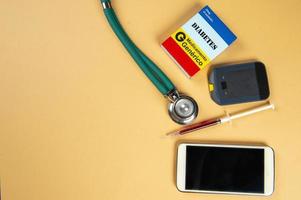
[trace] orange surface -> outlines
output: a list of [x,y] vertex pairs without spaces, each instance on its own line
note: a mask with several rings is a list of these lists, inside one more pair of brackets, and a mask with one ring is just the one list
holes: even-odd
[[194,97],[199,104],[200,110],[199,120],[222,115],[224,110],[235,111],[259,104],[255,103],[224,107],[217,106],[209,97],[206,75],[209,68],[195,76],[192,80],[188,80],[160,47],[160,42],[198,10],[207,4],[218,14],[238,37],[237,41],[216,59],[213,64],[242,61],[253,59],[261,60],[266,64],[270,83],[271,99],[277,107],[277,111],[269,111],[235,121],[232,125],[226,125],[215,127],[179,138],[163,138],[164,134],[179,127],[169,119],[166,108],[166,101],[140,71],[116,38],[108,25],[98,1],[42,1],[38,0],[16,1],[0,0],[0,141],[0,169],[2,200],[9,200],[100,200],[126,200],[183,199],[188,200],[201,199],[212,200],[217,199],[232,200],[257,199],[258,197],[179,193],[175,186],[175,145],[181,141],[256,144],[265,144],[273,147],[276,153],[276,189],[273,195],[267,199],[300,199],[301,161],[300,143],[301,139],[300,77],[301,71],[300,53],[301,39],[301,2],[297,0],[277,1],[246,0],[220,1],[214,0],[194,1],[172,0],[156,1],[114,0],[113,5],[123,25],[136,44],[159,65],[181,90]]

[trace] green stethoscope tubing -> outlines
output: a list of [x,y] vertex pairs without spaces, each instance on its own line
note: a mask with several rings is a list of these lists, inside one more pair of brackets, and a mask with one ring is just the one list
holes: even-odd
[[[114,11],[111,7],[109,7],[104,9],[104,12],[107,19],[114,32],[124,46],[144,73],[164,96],[167,96],[171,91],[175,90],[175,87],[168,77],[162,72],[160,68],[143,53],[132,41],[124,30],[117,17]],[[110,3],[110,0],[101,0],[101,3]]]
[[179,93],[173,84],[170,80],[160,69],[156,64],[152,61],[134,44],[125,31],[119,21],[113,9],[112,9],[110,0],[101,0],[105,15],[108,21],[114,32],[121,42],[144,73],[162,94],[169,99],[168,112],[173,121],[180,124],[186,124],[190,123],[197,117],[198,113],[198,108],[197,104],[194,99],[181,93]]

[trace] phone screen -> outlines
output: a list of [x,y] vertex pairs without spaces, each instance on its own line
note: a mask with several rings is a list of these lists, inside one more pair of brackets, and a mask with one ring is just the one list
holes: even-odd
[[221,147],[187,146],[186,153],[186,169],[185,188],[188,190],[206,190],[210,191],[233,192],[260,193],[264,193],[264,149],[244,148]]

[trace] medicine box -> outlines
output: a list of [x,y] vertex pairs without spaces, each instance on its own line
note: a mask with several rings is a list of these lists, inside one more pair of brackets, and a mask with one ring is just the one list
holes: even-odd
[[211,61],[217,56],[223,52],[227,47],[235,41],[237,37],[230,30],[219,18],[210,8],[209,6],[206,6],[202,9],[182,26],[168,37],[161,45],[168,54],[176,63],[189,78],[196,74],[197,72],[201,70]]

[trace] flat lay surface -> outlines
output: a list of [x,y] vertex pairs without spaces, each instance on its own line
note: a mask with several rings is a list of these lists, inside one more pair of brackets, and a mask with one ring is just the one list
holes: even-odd
[[[193,97],[199,105],[199,121],[224,115],[224,111],[235,112],[262,104],[263,102],[241,104],[221,107],[211,100],[208,88],[207,77],[208,71],[212,65],[254,60],[259,60],[266,65],[270,88],[270,100],[277,106],[275,111],[268,111],[236,120],[231,123],[202,130],[180,137],[165,137],[165,134],[181,127],[170,120],[167,111],[167,102],[140,70],[114,35],[106,20],[99,1],[45,1],[29,0],[19,2],[0,0],[0,98],[0,173],[1,195],[3,200],[79,200],[86,199],[123,200],[183,199],[187,200],[200,199],[214,200],[219,199],[232,200],[257,199],[262,197],[182,193],[178,191],[175,185],[176,148],[179,143],[184,142],[267,145],[274,149],[276,158],[276,166],[275,193],[265,199],[300,199],[301,159],[300,143],[301,117],[300,57],[301,43],[300,32],[301,2],[296,0],[280,1],[238,0],[228,1],[206,0],[202,1],[166,0],[160,2],[141,0],[112,0],[112,4],[122,25],[133,40],[169,77],[179,90]],[[237,40],[206,67],[192,78],[188,79],[162,49],[160,45],[165,39],[205,5],[209,6],[237,36]]]

